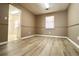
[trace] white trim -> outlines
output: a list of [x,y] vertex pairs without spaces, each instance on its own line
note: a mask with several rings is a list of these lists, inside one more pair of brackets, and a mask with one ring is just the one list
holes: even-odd
[[66,36],[59,36],[47,35],[35,34],[35,36],[40,36],[49,37],[53,37],[62,38],[66,38]]
[[[20,39],[25,39],[30,38],[35,36],[36,35],[31,35],[29,36],[23,37]],[[8,43],[8,41],[4,41],[6,42],[1,42],[0,45],[2,45]],[[11,42],[10,40],[9,42]],[[14,39],[14,41],[15,41],[15,40]]]
[[79,45],[73,41],[69,38],[65,36],[59,36],[47,35],[43,35],[37,34],[34,36],[40,36],[49,37],[53,37],[62,38],[66,38],[68,40],[78,48],[79,48]]
[[2,45],[8,43],[6,40],[5,42],[1,42],[0,45]]
[[68,40],[78,48],[79,48],[79,45],[72,40],[70,38],[66,37]]
[[[49,37],[53,37],[62,38],[66,38],[68,40],[78,48],[79,48],[79,45],[73,41],[69,38],[65,36],[59,36],[47,35],[35,34],[36,35],[25,36],[27,37],[23,37],[20,39],[25,39],[30,38],[36,36],[40,36]],[[0,45],[2,45],[8,43],[6,40],[5,42],[1,42]]]
[[29,36],[23,37],[20,39],[25,39],[30,38],[35,36],[36,35],[31,35]]

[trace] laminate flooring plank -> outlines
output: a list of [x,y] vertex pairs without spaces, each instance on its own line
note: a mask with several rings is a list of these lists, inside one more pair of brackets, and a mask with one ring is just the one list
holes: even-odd
[[65,38],[59,38],[51,37],[47,37],[35,36],[37,37],[33,37],[26,39],[13,41],[3,45],[0,45],[0,56],[79,56],[79,48],[78,48]]

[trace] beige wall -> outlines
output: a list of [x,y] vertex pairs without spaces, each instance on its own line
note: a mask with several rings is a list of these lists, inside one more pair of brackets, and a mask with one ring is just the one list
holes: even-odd
[[78,44],[79,44],[79,40],[77,39],[79,36],[79,3],[77,4],[78,3],[73,3],[75,4],[71,4],[69,7],[68,12],[68,34],[69,38],[70,38],[75,42]]
[[23,37],[34,34],[35,32],[35,16],[29,11],[18,4],[12,4],[21,10],[22,11],[21,18],[21,37]]
[[[79,4],[75,3],[77,4],[71,4],[68,9],[68,22],[67,19],[67,12],[65,11],[52,13],[50,14],[45,14],[36,16],[36,19],[35,17],[31,12],[21,6],[17,4],[12,4],[15,6],[20,9],[21,9],[22,12],[21,17],[21,36],[23,37],[37,33],[35,34],[48,34],[60,36],[67,36],[68,33],[68,37],[72,39],[72,40],[78,44],[79,44],[79,40],[77,40],[77,39],[79,35],[79,15],[78,17],[79,13]],[[0,42],[1,42],[7,41],[8,37],[7,39],[8,35],[8,20],[5,20],[4,17],[8,17],[8,15],[9,5],[7,4],[0,4],[0,15],[1,13],[0,18]],[[48,29],[50,30],[45,29],[45,16],[55,16],[55,28],[53,29]],[[67,29],[67,22],[68,24],[68,32]],[[35,26],[36,24],[36,28]]]
[[22,32],[20,33],[22,33],[22,37],[29,35],[31,35],[35,33],[35,16],[31,13],[26,10],[23,10],[22,17],[22,21],[21,26],[22,24],[22,30],[21,28]]
[[[59,36],[67,36],[67,12],[65,11],[61,11],[63,12],[59,12],[48,14],[40,15],[36,16],[36,23],[37,27],[36,25],[36,30],[37,32],[35,33],[40,34],[49,34]],[[53,29],[48,29],[50,30],[45,29],[45,17],[47,16],[54,16],[55,18],[55,23],[54,21],[55,25],[55,28]]]
[[5,20],[5,17],[9,17],[8,16],[9,5],[7,4],[0,4],[0,42],[3,42],[8,40],[8,34],[7,36],[8,32],[8,19]]
[[[21,37],[23,37],[34,34],[35,32],[35,16],[29,11],[18,4],[11,4],[18,8],[22,11],[21,16]],[[9,15],[9,4],[0,4],[0,42],[3,42],[8,41],[8,19],[6,20],[5,21],[4,17],[8,17]]]

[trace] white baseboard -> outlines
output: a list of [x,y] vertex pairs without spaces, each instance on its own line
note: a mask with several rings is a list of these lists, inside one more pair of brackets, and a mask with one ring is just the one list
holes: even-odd
[[20,39],[25,39],[30,38],[35,36],[36,35],[31,35],[29,36],[23,37]]
[[[29,36],[23,37],[20,39],[25,39],[30,38],[35,36],[36,35],[31,35]],[[9,41],[4,41],[6,42],[1,42],[0,45],[6,44],[12,41],[7,42]],[[14,39],[14,41],[15,41],[15,40]]]
[[79,48],[79,45],[70,39],[71,38],[66,37],[68,40],[78,48]]
[[53,37],[62,38],[66,38],[66,36],[59,36],[47,35],[35,34],[35,36],[40,36],[49,37]]
[[1,42],[0,45],[2,45],[8,43],[6,40],[5,42]]
[[[47,35],[35,34],[36,35],[25,36],[27,37],[23,37],[20,39],[25,39],[30,38],[35,36],[39,36],[50,37],[62,38],[66,38],[67,39],[78,48],[79,48],[79,45],[77,44],[69,38],[65,36],[59,36]],[[1,42],[0,45],[2,45],[8,43],[7,41],[5,42]]]
[[56,36],[48,35],[44,35],[36,34],[36,36],[39,36],[50,37],[62,38],[66,38],[67,39],[78,48],[79,48],[79,45],[73,41],[69,38],[65,36]]
[[[66,36],[58,36],[46,35],[34,34],[35,35],[25,36],[27,37],[23,37],[20,39],[25,39],[30,38],[35,36],[39,36],[50,37],[55,37],[60,38],[64,38]],[[8,43],[6,40],[5,42],[1,42],[0,45],[2,45]],[[11,41],[10,40],[10,42],[11,42]]]

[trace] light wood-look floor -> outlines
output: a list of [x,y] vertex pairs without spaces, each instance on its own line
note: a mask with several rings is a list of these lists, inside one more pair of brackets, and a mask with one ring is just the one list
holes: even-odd
[[65,39],[60,38],[62,39],[58,38],[42,37],[32,37],[32,38],[21,40],[14,41],[7,44],[3,45],[0,46],[0,55],[3,56],[1,55],[6,56],[6,55],[11,56],[21,56],[19,55],[24,56],[79,56],[79,49],[76,47],[66,39]]

